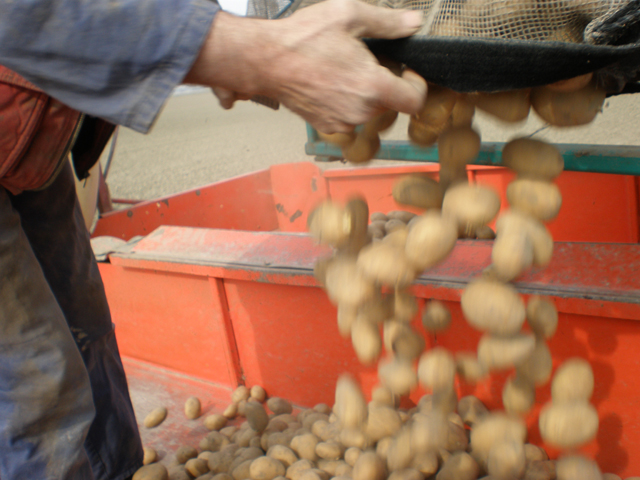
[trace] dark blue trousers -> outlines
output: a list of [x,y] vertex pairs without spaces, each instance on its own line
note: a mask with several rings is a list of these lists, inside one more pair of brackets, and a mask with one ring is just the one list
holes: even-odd
[[130,477],[142,464],[142,447],[102,283],[76,196],[72,171],[68,164],[54,182],[45,190],[12,195],[0,187],[0,480],[123,480]]

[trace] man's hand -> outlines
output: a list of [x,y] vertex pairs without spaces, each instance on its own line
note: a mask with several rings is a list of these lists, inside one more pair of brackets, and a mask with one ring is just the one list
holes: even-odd
[[408,113],[416,113],[423,103],[426,92],[426,82],[414,72],[406,71],[401,78],[381,66],[359,38],[365,37],[388,38],[401,38],[415,33],[420,27],[422,16],[420,12],[377,8],[355,0],[328,0],[301,10],[284,20],[262,20],[236,17],[222,12],[217,15],[209,35],[194,66],[184,81],[228,90],[237,94],[227,95],[224,105],[231,105],[238,94],[245,97],[260,94],[276,99],[320,130],[328,133],[349,131],[387,109]]

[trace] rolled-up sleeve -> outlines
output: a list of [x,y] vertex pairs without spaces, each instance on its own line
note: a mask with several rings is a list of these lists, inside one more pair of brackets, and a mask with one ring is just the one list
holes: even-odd
[[174,87],[180,84],[194,62],[207,35],[214,17],[219,9],[218,5],[208,0],[0,0],[0,63],[17,72],[58,100],[78,110],[142,132],[148,131]]

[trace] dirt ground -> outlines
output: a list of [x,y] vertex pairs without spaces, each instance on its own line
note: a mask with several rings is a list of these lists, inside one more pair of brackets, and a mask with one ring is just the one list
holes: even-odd
[[[303,120],[284,108],[277,111],[249,102],[238,102],[232,110],[226,111],[220,108],[215,97],[209,90],[201,90],[197,93],[175,95],[169,100],[150,133],[143,135],[125,128],[120,128],[114,156],[108,176],[108,181],[113,198],[152,199],[268,167],[274,164],[315,160],[305,154],[306,128]],[[545,128],[533,113],[525,124],[513,126],[494,121],[481,114],[476,115],[476,126],[481,133],[483,141],[503,141],[522,133],[530,134],[542,128],[537,137],[560,143],[640,145],[640,95],[627,95],[607,99],[604,111],[593,124],[585,127],[566,129]],[[406,139],[407,117],[403,115],[386,137],[396,139]],[[324,168],[345,168],[339,161],[320,165]],[[375,161],[374,165],[391,163]]]

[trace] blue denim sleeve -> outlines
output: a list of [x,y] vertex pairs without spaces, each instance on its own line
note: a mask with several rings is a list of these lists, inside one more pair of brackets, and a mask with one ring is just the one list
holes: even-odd
[[78,110],[142,132],[148,131],[174,87],[181,83],[197,56],[219,6],[208,0],[0,0],[0,63],[17,72],[58,100]]

